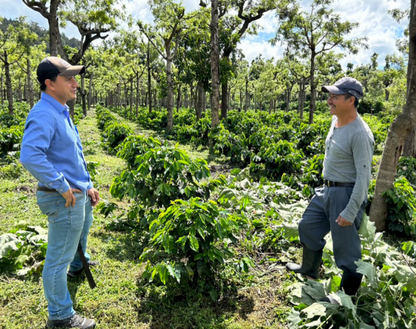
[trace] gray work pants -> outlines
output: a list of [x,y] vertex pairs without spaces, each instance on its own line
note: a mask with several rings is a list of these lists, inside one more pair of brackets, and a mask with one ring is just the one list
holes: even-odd
[[311,250],[318,251],[323,249],[326,243],[324,238],[327,233],[331,232],[333,243],[333,250],[336,264],[339,268],[352,274],[356,274],[356,266],[354,262],[361,259],[361,243],[358,232],[364,212],[366,201],[362,205],[354,221],[353,225],[346,227],[339,226],[335,221],[346,206],[349,201],[353,187],[321,187],[315,189],[315,194],[305,211],[299,225],[299,235],[301,243]]

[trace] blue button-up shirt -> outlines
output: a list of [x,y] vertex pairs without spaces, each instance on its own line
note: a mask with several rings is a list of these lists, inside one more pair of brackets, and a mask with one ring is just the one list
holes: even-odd
[[62,194],[71,188],[76,188],[85,191],[93,187],[87,168],[83,153],[80,139],[76,128],[73,124],[68,115],[68,107],[61,104],[51,96],[42,92],[41,99],[33,108],[27,117],[22,144],[20,160],[24,167],[39,181],[39,185],[55,190]]

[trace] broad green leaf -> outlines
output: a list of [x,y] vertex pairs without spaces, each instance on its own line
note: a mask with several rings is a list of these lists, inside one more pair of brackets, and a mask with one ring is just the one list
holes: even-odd
[[176,279],[177,282],[180,283],[180,271],[177,271],[172,265],[168,264],[169,265],[166,265],[168,271],[171,276],[175,279]]
[[191,249],[195,251],[196,252],[198,251],[199,247],[198,239],[193,235],[189,235]]
[[340,305],[341,305],[351,310],[354,316],[355,316],[357,309],[357,308],[352,301],[351,296],[348,295],[341,291],[340,291],[335,294],[332,294],[333,297],[339,301]]
[[165,264],[158,264],[157,267],[157,271],[159,275],[159,277],[162,283],[165,285],[168,279],[168,270]]
[[312,319],[316,317],[317,316],[319,317],[325,315],[326,311],[326,309],[324,305],[319,303],[315,303],[302,310],[301,313],[305,314],[307,319]]
[[359,260],[354,263],[357,265],[357,272],[363,274],[367,279],[370,283],[370,284],[374,284],[375,281],[377,276],[376,271],[376,270],[373,265],[367,262],[361,261],[363,260]]
[[376,231],[375,224],[374,222],[370,222],[369,219],[369,218],[366,213],[364,213],[360,227],[359,231],[358,232],[363,238],[367,238],[369,241],[373,241],[375,236]]
[[176,242],[180,244],[183,251],[184,250],[185,252],[186,241],[187,243],[188,237],[189,236],[182,236],[184,237],[180,237]]
[[185,267],[187,271],[189,277],[192,278],[194,276],[194,272],[190,266],[189,265],[185,265]]
[[376,329],[376,327],[374,326],[369,325],[365,323],[360,323],[359,325],[359,329]]
[[19,249],[18,244],[22,242],[21,241],[16,235],[9,233],[7,233],[0,236],[0,259],[7,256],[10,251],[16,251]]

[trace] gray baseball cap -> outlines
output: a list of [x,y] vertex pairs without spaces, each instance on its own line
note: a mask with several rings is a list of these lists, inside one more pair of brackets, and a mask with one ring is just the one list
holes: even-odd
[[334,85],[330,86],[323,86],[322,89],[323,92],[328,92],[336,95],[343,94],[349,94],[353,95],[358,101],[363,95],[363,91],[361,83],[357,80],[353,78],[349,77],[344,77],[337,81]]
[[55,77],[59,75],[62,76],[74,76],[85,72],[85,67],[81,65],[71,65],[64,60],[60,58],[51,56],[44,59],[38,66],[37,71],[37,75],[38,81],[42,84],[46,79],[50,79]]

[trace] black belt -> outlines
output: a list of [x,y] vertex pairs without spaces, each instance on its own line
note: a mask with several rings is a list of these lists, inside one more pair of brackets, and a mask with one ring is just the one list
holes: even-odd
[[54,189],[52,189],[45,187],[47,186],[38,186],[37,189],[37,191],[48,192],[58,192]]
[[335,182],[327,180],[324,180],[324,186],[329,187],[354,187],[355,183],[349,183]]

